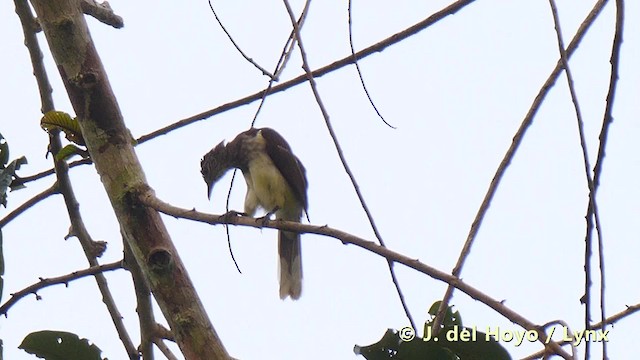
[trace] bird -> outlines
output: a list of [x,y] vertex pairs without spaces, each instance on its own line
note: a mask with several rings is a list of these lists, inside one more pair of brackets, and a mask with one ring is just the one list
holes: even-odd
[[[267,212],[266,219],[275,213],[276,219],[299,222],[304,214],[308,217],[307,210],[308,206],[306,170],[299,158],[294,154],[286,140],[276,131],[268,127],[260,128],[252,128],[237,135],[232,141],[225,145],[223,140],[206,154],[201,161],[201,173],[206,184],[209,200],[215,183],[230,169],[236,168],[242,171],[247,187],[244,205],[244,215],[253,216],[259,207]],[[279,273],[279,294],[281,299],[290,298],[297,301],[302,294],[302,273],[300,233],[278,230]]]

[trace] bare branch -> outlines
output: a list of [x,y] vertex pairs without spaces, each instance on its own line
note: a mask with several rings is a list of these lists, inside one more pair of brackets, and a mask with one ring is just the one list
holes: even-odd
[[[543,344],[547,337],[541,328],[506,306],[503,302],[495,299],[457,278],[445,272],[439,270],[417,260],[401,254],[373,242],[325,225],[309,225],[291,221],[258,219],[245,216],[239,216],[235,217],[210,214],[199,212],[194,209],[184,209],[164,202],[151,193],[147,192],[140,195],[139,199],[140,203],[172,217],[188,219],[194,221],[215,225],[220,224],[238,225],[256,228],[269,228],[304,233],[316,234],[334,238],[339,240],[344,244],[352,244],[383,257],[389,261],[402,264],[435,279],[446,283],[458,289],[472,298],[483,303],[512,322],[517,324],[528,330],[535,331]],[[566,359],[571,359],[570,355],[563,351],[556,343],[549,344],[550,350]]]
[[[519,128],[516,132],[513,138],[512,143],[503,158],[496,171],[472,224],[459,258],[452,272],[454,276],[459,277],[464,263],[470,253],[472,245],[477,235],[490,204],[503,176],[512,160],[536,114],[546,96],[557,80],[563,68],[561,60],[558,60],[556,66],[540,89]],[[588,29],[593,23],[604,7],[606,0],[599,0],[581,24],[567,49],[567,54],[569,58],[574,52],[584,37]],[[438,311],[438,315],[433,322],[433,328],[435,332],[439,328],[453,293],[454,288],[449,286],[446,291]]]
[[[313,78],[317,78],[344,67],[375,53],[379,52],[416,34],[450,15],[454,14],[475,1],[473,0],[459,0],[446,7],[423,20],[354,54],[349,55],[330,64],[312,71]],[[286,82],[244,97],[209,110],[178,121],[147,134],[143,135],[136,140],[140,144],[178,129],[213,116],[262,99],[268,94],[269,95],[284,91],[307,81],[307,75],[303,74]],[[53,168],[26,178],[22,178],[24,183],[39,179],[54,173]],[[90,159],[82,159],[69,164],[70,168],[80,165],[92,163]],[[306,15],[304,11],[299,23],[302,24]]]
[[[36,174],[15,179],[12,184],[25,184],[29,182],[35,181],[48,176],[55,174],[55,169],[51,168]],[[82,158],[84,159],[77,160],[70,163],[68,165],[69,168],[73,168],[77,166],[82,165],[92,164],[91,158]]]
[[21,299],[30,294],[36,295],[36,300],[40,300],[40,296],[36,292],[48,286],[63,284],[67,286],[71,282],[92,275],[102,274],[103,272],[116,270],[122,268],[122,261],[118,261],[112,263],[90,267],[86,269],[73,272],[69,274],[57,277],[49,278],[40,278],[40,281],[29,286],[17,292],[11,294],[11,296],[0,308],[0,315],[7,315],[9,309]]
[[[350,180],[368,220],[373,231],[381,246],[385,246],[384,240],[379,232],[372,214],[367,205],[363,195],[360,190],[358,183],[349,166],[342,150],[341,146],[333,129],[328,112],[323,103],[316,85],[316,83],[309,66],[300,31],[293,12],[288,0],[284,0],[285,5],[294,29],[302,59],[302,66],[305,71],[315,99],[319,107],[333,143],[344,169]],[[393,267],[393,262],[388,260],[387,263],[392,281],[396,289],[399,299],[411,326],[415,329],[415,323],[405,300]]]
[[164,342],[163,340],[159,338],[154,338],[154,343],[162,353],[168,360],[178,360],[178,359]]
[[370,95],[367,87],[365,83],[358,61],[355,57],[355,52],[353,42],[352,19],[352,0],[348,0],[348,26],[349,42],[352,56],[354,56],[354,64],[356,68],[362,87],[371,105],[378,116],[386,125],[393,129],[397,128],[388,123],[379,111],[377,107],[373,101]]
[[[607,325],[612,325],[618,321],[629,316],[634,313],[640,311],[640,303],[633,305],[628,307],[624,310],[598,323],[592,325],[587,329],[590,330],[599,329],[603,330]],[[542,350],[526,357],[520,360],[532,360],[541,358],[548,354],[545,350]],[[571,342],[571,340],[565,340],[556,342],[560,347]]]
[[40,193],[36,195],[9,213],[4,218],[0,219],[0,229],[2,228],[21,214],[39,202],[47,198],[52,195],[60,193],[56,182],[52,186],[46,189]]
[[[608,136],[608,131],[613,119],[612,110],[619,77],[618,71],[621,47],[624,28],[624,0],[616,0],[616,16],[615,31],[610,59],[611,67],[609,86],[606,101],[606,108],[601,131],[599,136],[600,142],[594,170],[593,188],[591,193],[594,201],[589,203],[590,208],[587,211],[587,219],[592,212],[596,220],[596,225],[599,233],[598,240],[598,258],[601,277],[600,296],[600,316],[602,320],[602,326],[601,330],[604,331],[606,324],[604,323],[605,315],[605,283],[603,241],[600,231],[599,218],[595,200],[597,190],[600,180]],[[603,342],[603,357],[607,358],[606,342]]]
[[137,350],[142,356],[142,360],[153,360],[154,356],[152,344],[156,336],[155,332],[156,322],[153,311],[152,304],[151,291],[142,271],[134,257],[131,248],[128,244],[123,235],[124,261],[125,265],[131,274],[133,283],[136,300],[136,311],[138,314],[138,319],[140,331],[140,345]]
[[210,9],[219,25],[228,38],[236,49],[245,59],[259,70],[261,71],[263,75],[267,76],[272,79],[275,79],[274,75],[272,74],[261,66],[251,58],[247,55],[246,55],[235,41],[231,35],[221,21],[213,7],[211,0],[208,1]]
[[[358,52],[354,55],[349,55],[328,65],[311,72],[312,76],[316,78],[320,77],[343,67],[352,64],[355,60],[359,60],[377,52],[381,52],[388,47],[416,34],[446,17],[446,16],[454,14],[468,5],[474,2],[474,0],[459,0],[412,26]],[[219,106],[213,109],[186,118],[142,136],[137,140],[139,144],[143,143],[147,141],[198,121],[203,120],[218,114],[253,102],[261,99],[266,90],[261,91],[237,100]],[[307,74],[305,73],[293,79],[275,86],[270,90],[269,95],[283,91],[307,81]]]
[[124,23],[122,17],[115,14],[107,1],[100,3],[94,0],[82,0],[80,3],[83,13],[93,17],[104,24],[109,25],[115,28],[119,29],[124,27]]
[[[284,47],[283,51],[276,67],[275,76],[277,80],[280,75],[284,70],[295,48],[297,40],[295,36],[295,29],[292,29],[287,41]],[[297,23],[299,29],[302,29],[307,16],[311,0],[306,0],[302,11]]]
[[[573,78],[564,44],[559,17],[556,4],[554,0],[549,0],[554,23],[557,41],[561,60],[567,78],[568,86],[576,115],[579,136],[583,159],[585,175],[589,192],[589,203],[586,217],[585,250],[584,266],[585,276],[585,293],[583,299],[585,306],[585,314],[584,318],[585,328],[589,327],[591,320],[591,312],[590,289],[592,284],[591,261],[593,230],[592,232],[594,219],[601,251],[603,250],[602,245],[603,242],[602,231],[596,199],[596,195],[590,168],[591,168],[584,131],[584,124],[579,105],[575,89]],[[602,263],[603,253],[600,252],[599,256],[601,260],[600,275],[600,299],[601,319],[605,319],[605,302],[604,294],[605,284],[604,263]],[[591,343],[586,341],[585,346],[585,357],[589,359]],[[606,342],[602,341],[603,355],[607,359],[607,353]]]

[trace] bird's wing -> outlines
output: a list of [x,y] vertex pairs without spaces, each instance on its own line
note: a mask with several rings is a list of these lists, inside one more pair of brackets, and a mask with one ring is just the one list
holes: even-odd
[[308,205],[307,200],[307,187],[306,170],[298,158],[293,153],[289,145],[283,137],[273,129],[267,128],[262,128],[261,132],[266,141],[266,151],[269,156],[275,165],[292,189],[297,199],[304,207],[306,213]]

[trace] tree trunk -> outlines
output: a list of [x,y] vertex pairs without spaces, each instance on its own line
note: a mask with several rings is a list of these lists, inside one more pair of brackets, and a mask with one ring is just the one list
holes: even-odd
[[42,27],[79,122],[86,145],[107,193],[125,238],[146,278],[157,301],[175,336],[177,342],[186,359],[228,359],[229,357],[213,327],[159,215],[156,211],[139,203],[139,196],[152,190],[148,185],[133,147],[134,141],[124,123],[123,118],[92,40],[78,0],[31,0]]

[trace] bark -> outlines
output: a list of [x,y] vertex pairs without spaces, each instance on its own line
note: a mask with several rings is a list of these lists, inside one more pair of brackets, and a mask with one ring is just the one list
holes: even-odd
[[133,147],[134,141],[126,126],[105,72],[90,35],[79,0],[31,0],[36,12],[79,122],[89,152],[109,198],[125,238],[146,278],[157,301],[174,334],[176,340],[186,359],[229,359],[228,355],[209,319],[180,258],[157,211],[145,206],[139,202],[140,196],[153,191],[148,185]]

